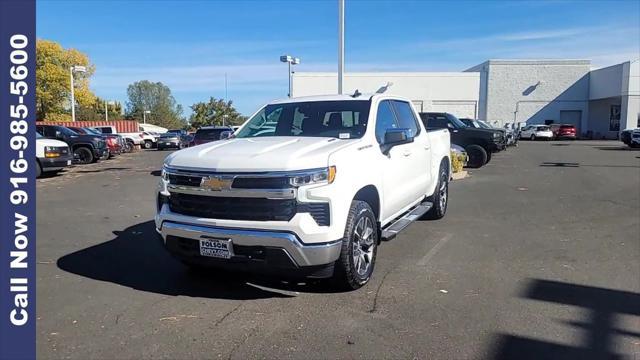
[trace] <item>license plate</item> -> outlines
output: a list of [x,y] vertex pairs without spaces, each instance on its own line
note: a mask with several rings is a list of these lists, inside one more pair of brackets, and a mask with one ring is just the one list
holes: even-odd
[[67,160],[67,166],[71,165],[72,161],[71,160]]
[[165,143],[165,145],[172,145],[170,144],[172,143],[169,142]]
[[230,239],[216,238],[208,238],[206,239],[200,239],[200,255],[202,256],[220,258],[227,259],[232,258],[233,254],[232,244]]

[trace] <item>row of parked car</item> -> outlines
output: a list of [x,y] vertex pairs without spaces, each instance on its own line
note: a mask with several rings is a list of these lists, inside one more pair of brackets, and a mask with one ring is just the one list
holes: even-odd
[[115,131],[115,127],[67,127],[58,125],[36,124],[36,150],[37,166],[36,173],[37,177],[47,172],[57,172],[73,164],[88,164],[108,159],[123,153],[131,152],[136,145],[144,146],[144,137],[151,135],[142,133],[124,134],[119,134]]
[[157,150],[174,149],[181,149],[186,147],[198,145],[218,140],[229,138],[238,127],[218,126],[206,126],[198,129],[195,133],[191,134],[184,130],[170,130],[165,133],[160,135],[157,141]]
[[575,126],[570,124],[526,125],[511,123],[505,124],[503,128],[494,126],[482,120],[463,118],[459,119],[452,114],[436,112],[419,113],[427,127],[432,129],[443,128],[450,129],[452,148],[457,152],[461,147],[468,155],[468,166],[475,168],[481,167],[490,161],[493,153],[505,150],[511,146],[517,146],[519,140],[523,139],[530,140],[549,140],[568,139],[575,140],[577,136],[577,130]]
[[180,149],[230,137],[238,127],[220,126],[214,126],[202,127],[192,134],[182,129],[169,130],[165,133],[159,133],[151,131],[145,131],[134,133],[119,133],[114,126],[79,127],[44,124],[36,124],[37,136],[37,177],[46,172],[57,172],[73,164],[88,164],[111,158],[120,154],[130,152],[137,146],[146,149],[156,148],[161,150],[172,148]]

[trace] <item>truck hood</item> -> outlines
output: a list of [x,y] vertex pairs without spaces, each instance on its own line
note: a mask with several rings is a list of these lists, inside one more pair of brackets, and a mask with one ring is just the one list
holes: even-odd
[[61,141],[48,138],[38,138],[36,141],[37,145],[40,146],[61,147],[68,147],[67,143]]
[[240,138],[216,141],[178,151],[167,157],[164,164],[174,167],[197,169],[203,169],[222,172],[254,172],[299,170],[324,167],[328,166],[328,159],[330,154],[342,148],[359,142],[359,140],[343,140],[332,138],[308,137],[259,137],[255,138]]

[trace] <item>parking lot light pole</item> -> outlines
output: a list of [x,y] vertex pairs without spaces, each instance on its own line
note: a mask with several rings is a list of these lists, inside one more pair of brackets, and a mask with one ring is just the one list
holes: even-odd
[[338,18],[339,16],[338,23],[338,94],[343,94],[344,68],[344,4],[344,0],[338,0]]
[[150,114],[152,112],[148,110],[144,110],[146,111],[143,111],[143,124],[146,124],[146,114]]
[[289,55],[283,55],[280,57],[280,61],[288,63],[288,72],[289,88],[288,97],[292,97],[292,71],[291,69],[292,65],[296,65],[300,63],[300,59],[296,57],[293,57]]
[[74,79],[73,75],[74,71],[77,72],[82,72],[82,73],[86,72],[86,68],[85,66],[81,66],[75,65],[77,66],[71,66],[70,69],[70,82],[71,88],[70,86],[71,92],[70,90],[71,100],[71,105],[72,121],[75,122],[75,108],[74,87]]
[[105,121],[108,121],[108,105],[115,105],[115,102],[113,101],[109,101],[105,100]]

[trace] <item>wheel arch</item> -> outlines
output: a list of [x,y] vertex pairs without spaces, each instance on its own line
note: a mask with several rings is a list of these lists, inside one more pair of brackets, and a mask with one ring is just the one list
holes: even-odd
[[73,150],[74,150],[81,147],[85,147],[91,149],[89,150],[93,150],[94,148],[93,144],[87,143],[76,143],[71,145],[72,149]]
[[380,219],[380,210],[381,210],[379,193],[377,189],[374,185],[366,185],[356,192],[352,200],[357,200],[367,202],[372,209],[376,218],[379,223]]

